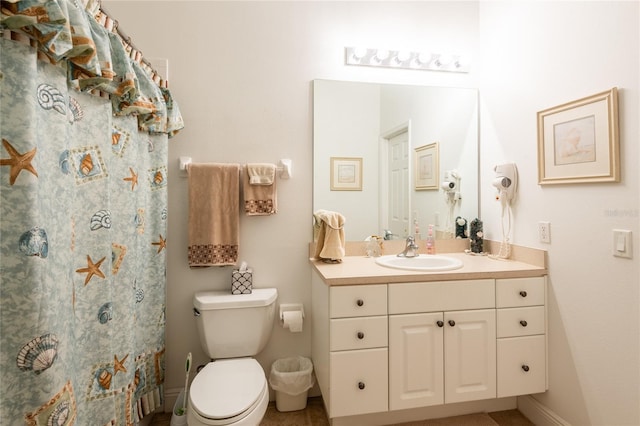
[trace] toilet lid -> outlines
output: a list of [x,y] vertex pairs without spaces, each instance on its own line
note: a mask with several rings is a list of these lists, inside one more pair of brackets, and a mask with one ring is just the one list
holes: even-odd
[[190,388],[189,396],[192,408],[201,416],[211,419],[222,419],[236,416],[249,409],[260,396],[265,386],[266,379],[264,371],[259,363],[254,358],[242,358],[238,359],[222,360],[211,362],[204,367],[195,377]]

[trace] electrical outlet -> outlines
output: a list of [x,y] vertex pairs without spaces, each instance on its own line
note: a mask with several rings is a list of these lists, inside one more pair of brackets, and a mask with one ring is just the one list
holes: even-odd
[[538,229],[539,241],[545,243],[549,243],[551,242],[550,235],[550,222],[538,222]]

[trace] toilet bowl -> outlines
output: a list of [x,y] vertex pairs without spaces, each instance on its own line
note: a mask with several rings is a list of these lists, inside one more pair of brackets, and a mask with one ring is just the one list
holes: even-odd
[[189,407],[187,411],[187,422],[189,426],[200,426],[245,425],[257,426],[262,419],[267,409],[269,398],[268,384],[263,370],[259,363],[253,358],[236,359],[215,361],[206,365],[195,378],[191,386],[189,398]]
[[194,297],[194,313],[201,343],[205,352],[214,360],[205,365],[194,378],[189,390],[189,402],[187,408],[187,425],[192,426],[255,426],[259,425],[267,409],[269,398],[269,387],[263,367],[253,357],[264,348],[272,331],[277,293],[275,288],[269,289],[254,289],[252,294],[233,295],[224,291],[197,292]]

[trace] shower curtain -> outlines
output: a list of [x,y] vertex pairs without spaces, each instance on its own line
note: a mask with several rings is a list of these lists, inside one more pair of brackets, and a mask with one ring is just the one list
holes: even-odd
[[182,120],[168,90],[159,86],[114,34],[96,21],[100,9],[68,0],[35,1],[2,2],[2,37],[0,44],[0,266],[0,425],[132,425],[161,405],[164,371],[165,273],[167,203],[167,138],[182,127]]

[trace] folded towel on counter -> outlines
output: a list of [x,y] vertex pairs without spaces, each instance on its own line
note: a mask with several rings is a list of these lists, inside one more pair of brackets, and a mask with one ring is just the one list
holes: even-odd
[[277,198],[275,172],[276,166],[272,164],[246,164],[243,182],[244,202],[246,215],[251,216],[269,215],[277,213]]
[[341,262],[345,254],[345,242],[344,225],[345,219],[343,215],[339,213],[325,210],[319,210],[314,213],[314,220],[315,234],[317,234],[314,258],[329,261]]
[[191,164],[188,169],[189,203],[188,230],[189,235],[188,262],[190,267],[221,266],[237,264],[239,233],[239,186],[240,164],[225,164],[211,163],[209,164]]

